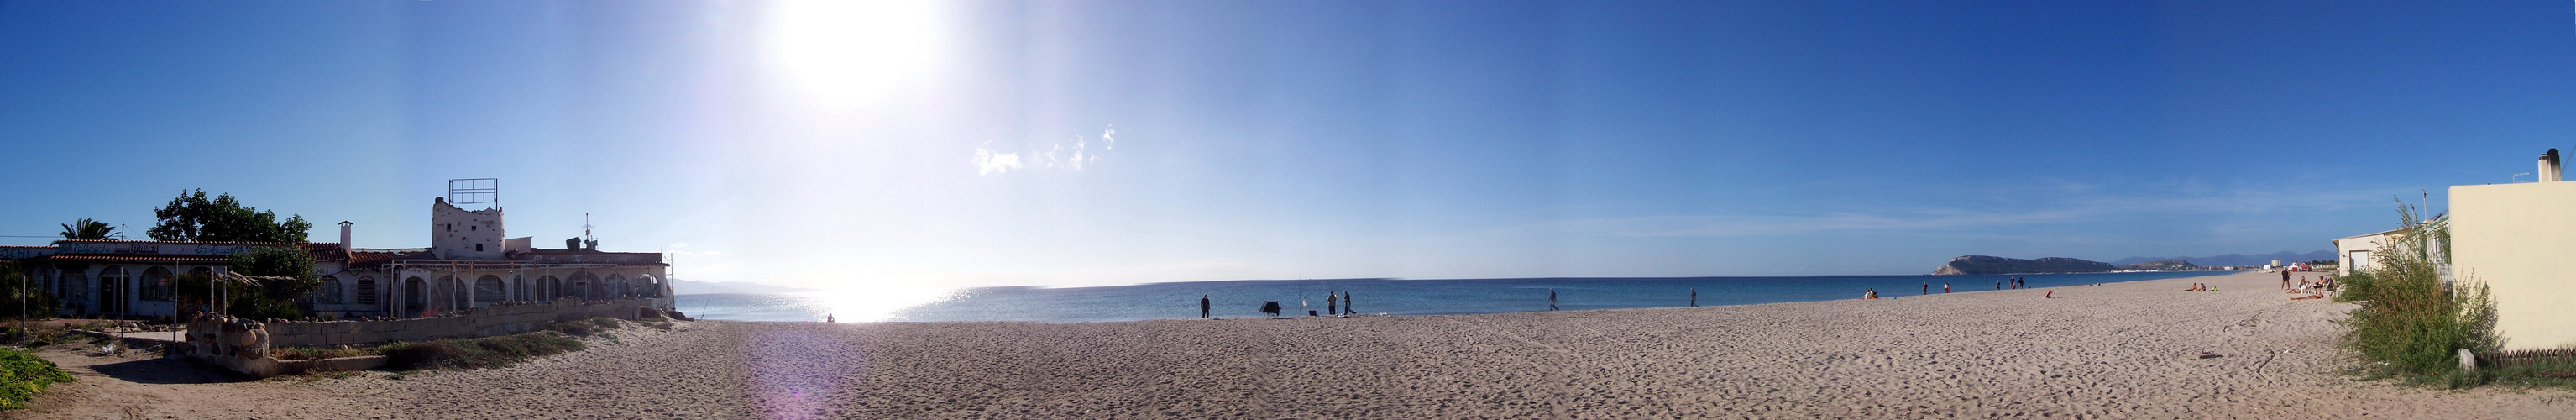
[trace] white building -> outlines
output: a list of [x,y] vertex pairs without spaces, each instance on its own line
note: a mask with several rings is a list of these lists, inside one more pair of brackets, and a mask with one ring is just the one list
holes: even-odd
[[2497,307],[2497,332],[2507,339],[2505,350],[2576,347],[2576,297],[2576,282],[2568,281],[2568,256],[2576,254],[2576,212],[2576,183],[2561,182],[2554,149],[2540,160],[2539,182],[2486,185],[2453,186],[2449,190],[2452,276],[2461,281],[2481,282],[2489,286]]
[[158,241],[66,240],[40,247],[0,247],[0,259],[14,259],[60,300],[62,316],[165,317],[176,315],[171,283],[181,273],[222,273],[229,268],[228,254],[273,247],[302,249],[315,255],[323,285],[305,301],[307,313],[319,316],[415,316],[511,302],[567,298],[590,299],[638,298],[656,308],[671,309],[673,291],[661,252],[598,252],[595,241],[568,240],[565,249],[534,249],[530,238],[506,238],[502,209],[463,210],[442,197],[432,202],[432,245],[427,248],[354,248],[350,242],[351,222],[341,222],[339,243],[162,242]]

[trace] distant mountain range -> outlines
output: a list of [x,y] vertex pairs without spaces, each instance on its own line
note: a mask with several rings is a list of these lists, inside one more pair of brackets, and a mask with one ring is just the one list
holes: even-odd
[[2044,274],[2063,273],[2088,273],[2122,271],[2184,271],[2200,269],[2193,264],[2179,260],[2167,260],[2151,261],[2133,264],[2114,264],[2064,257],[2050,257],[2034,259],[2023,259],[1976,255],[1956,257],[1937,269],[1931,274],[1938,275]]
[[810,292],[818,290],[755,283],[698,281],[674,278],[673,283],[675,294],[715,294],[738,293],[776,293]]
[[2337,256],[2333,250],[2321,250],[2303,254],[2285,251],[2267,254],[2244,255],[2240,254],[2229,254],[2205,257],[2132,257],[2113,261],[2112,264],[2129,264],[2165,260],[2182,260],[2198,266],[2257,266],[2269,264],[2275,259],[2283,263],[2303,262],[2321,260],[2336,260]]

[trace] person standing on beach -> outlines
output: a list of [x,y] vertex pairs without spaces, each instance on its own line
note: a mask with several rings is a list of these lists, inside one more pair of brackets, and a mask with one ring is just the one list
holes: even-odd
[[1342,302],[1342,309],[1345,314],[1356,315],[1356,311],[1351,302],[1351,292],[1342,292],[1341,296]]
[[1689,295],[1690,298],[1689,302],[1689,306],[1695,307],[1699,305],[1696,304],[1697,293],[1695,288],[1691,288]]
[[2280,272],[2281,277],[2282,290],[2291,290],[2290,277],[2289,271],[2285,269]]
[[1209,295],[1204,295],[1199,303],[1202,314],[1202,318],[1206,319],[1211,317],[1211,300],[1209,299]]
[[1557,293],[1552,287],[1549,291],[1548,298],[1550,311],[1558,310],[1557,303]]
[[1327,302],[1328,309],[1325,313],[1328,315],[1339,315],[1337,302],[1338,296],[1337,292],[1328,291]]
[[1945,282],[1944,287],[1944,292],[1945,294],[1950,293],[1952,289],[1950,284]]
[[1929,290],[1928,281],[1925,281],[1922,286],[1922,294],[1927,296]]

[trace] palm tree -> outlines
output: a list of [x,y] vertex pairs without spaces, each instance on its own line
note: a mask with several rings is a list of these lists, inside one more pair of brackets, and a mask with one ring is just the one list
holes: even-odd
[[59,234],[68,240],[103,240],[108,239],[115,234],[116,228],[101,222],[86,218],[82,218],[72,223],[62,225],[63,231]]

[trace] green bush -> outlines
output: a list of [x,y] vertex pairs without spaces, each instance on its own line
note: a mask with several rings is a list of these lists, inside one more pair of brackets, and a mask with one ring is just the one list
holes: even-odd
[[2360,304],[2350,315],[2341,347],[2353,352],[2362,364],[2356,371],[2370,377],[2394,377],[2417,383],[2465,387],[2479,383],[2474,376],[2456,373],[2460,348],[2482,353],[2497,351],[2504,342],[2495,332],[2496,310],[2489,287],[2469,279],[2458,279],[2446,287],[2440,278],[2439,265],[2448,259],[2440,250],[2447,250],[2448,234],[2445,222],[2420,223],[2411,210],[2401,205],[2399,211],[2403,230],[2397,233],[2374,266],[2361,268],[2340,280],[2345,291],[2336,299]]
[[26,402],[37,394],[47,389],[51,383],[75,381],[72,376],[58,368],[55,364],[27,352],[14,349],[0,348],[0,410],[19,409],[26,408]]

